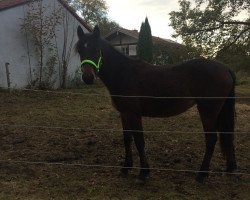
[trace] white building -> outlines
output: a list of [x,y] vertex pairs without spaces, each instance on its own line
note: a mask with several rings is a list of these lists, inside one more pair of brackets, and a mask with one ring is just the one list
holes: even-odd
[[[10,87],[13,88],[22,88],[26,87],[32,83],[39,72],[39,57],[34,49],[34,45],[29,37],[30,32],[26,34],[21,30],[21,26],[24,22],[24,19],[27,13],[31,9],[30,0],[0,0],[0,88],[8,88],[6,66],[7,65],[9,69]],[[67,77],[74,78],[76,72],[80,64],[80,60],[78,55],[74,50],[74,46],[78,39],[77,36],[77,26],[79,25],[87,32],[91,31],[91,28],[62,0],[38,0],[34,2],[33,6],[41,2],[45,9],[45,16],[50,15],[55,11],[60,13],[62,17],[60,24],[56,26],[55,32],[55,36],[52,40],[58,47],[57,57],[62,64],[63,60],[62,57],[64,54],[67,59],[68,64]],[[54,76],[55,82],[55,87],[60,86],[62,77],[62,65],[57,64],[55,67],[56,72]],[[45,63],[47,58],[51,55],[46,55],[43,62]]]
[[[118,50],[127,55],[132,57],[137,56],[137,48],[139,36],[139,32],[136,30],[131,30],[125,29],[120,27],[112,31],[104,37],[104,38]],[[168,46],[172,48],[179,48],[184,46],[180,44],[169,39],[165,39],[153,36],[152,35],[152,39],[153,45],[163,45]]]
[[136,51],[139,35],[139,33],[135,30],[133,30],[133,31],[122,28],[117,28],[105,36],[105,39],[111,43],[116,49],[120,51],[126,55],[132,56],[136,56],[137,54],[137,49]]

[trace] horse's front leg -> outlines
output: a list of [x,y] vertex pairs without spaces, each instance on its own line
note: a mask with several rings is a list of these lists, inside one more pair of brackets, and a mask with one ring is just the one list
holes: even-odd
[[[136,181],[136,182],[140,184],[144,184],[145,183],[145,179],[150,175],[149,165],[146,156],[145,149],[145,145],[144,136],[142,128],[141,129],[137,129],[137,130],[133,132],[134,141],[138,151],[140,159],[140,163],[141,167],[139,175]],[[141,123],[141,118],[140,120],[140,125]]]
[[125,161],[124,168],[121,170],[125,173],[127,173],[129,168],[127,168],[132,166],[132,151],[131,147],[132,137],[133,136],[135,143],[140,159],[140,163],[141,167],[139,175],[137,181],[139,183],[144,183],[147,176],[148,178],[149,174],[149,167],[145,151],[145,144],[143,132],[141,116],[133,114],[122,114],[122,118],[124,133],[125,154]]
[[127,175],[129,171],[129,169],[130,171],[132,166],[133,168],[132,148],[132,140],[133,140],[132,136],[132,132],[130,130],[130,126],[129,119],[126,114],[121,114],[121,118],[123,127],[124,145],[125,149],[125,160],[123,166],[121,170],[122,174]]

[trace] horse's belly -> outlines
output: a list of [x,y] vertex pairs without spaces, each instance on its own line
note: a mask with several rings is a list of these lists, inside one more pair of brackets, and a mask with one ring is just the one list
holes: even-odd
[[141,114],[142,116],[151,117],[167,117],[177,115],[184,112],[190,108],[195,104],[195,101],[193,100],[179,99],[170,99],[166,100],[162,99],[164,100],[158,100],[142,101],[141,104]]

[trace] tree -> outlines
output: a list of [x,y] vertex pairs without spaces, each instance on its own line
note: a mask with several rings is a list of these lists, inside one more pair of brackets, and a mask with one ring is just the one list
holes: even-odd
[[152,38],[151,29],[150,25],[148,21],[148,19],[146,16],[145,22],[142,23],[141,26],[138,40],[137,53],[137,54],[139,58],[148,62],[151,63],[153,58],[153,47]]
[[249,55],[250,51],[250,0],[195,0],[195,5],[193,8],[188,0],[179,0],[180,10],[171,12],[170,17],[171,22],[170,25],[174,28],[175,32],[174,37],[181,37],[185,44],[197,48],[205,57],[214,57],[217,52],[230,48],[234,44],[246,49]]
[[60,25],[62,26],[63,30],[60,34],[62,36],[63,40],[63,45],[61,55],[60,55],[59,51],[58,42],[60,42],[56,33],[56,31],[54,28],[54,35],[56,50],[59,67],[59,73],[60,87],[64,89],[67,87],[67,79],[69,63],[71,55],[74,50],[74,41],[75,37],[74,33],[71,35],[72,31],[74,32],[71,25],[76,26],[75,21],[70,21],[70,15],[68,11],[64,9],[60,9],[61,12],[58,13],[61,19]]
[[119,27],[119,25],[115,22],[109,19],[107,14],[108,10],[108,8],[105,1],[103,0],[67,0],[67,3],[74,9],[78,12],[80,13],[83,18],[89,25],[93,27],[97,24],[98,24],[101,31],[102,35],[104,35],[108,33],[115,28]]
[[167,44],[164,42],[160,42],[162,43],[155,43],[153,46],[153,63],[157,65],[163,65],[174,64],[189,60],[191,59],[200,57],[199,52],[196,51],[196,49],[192,48],[179,44]]
[[107,11],[108,9],[105,1],[103,0],[67,0],[68,4],[72,7],[78,12],[79,12],[84,19],[87,23],[93,26],[107,16]]
[[100,21],[99,20],[98,26],[99,24],[100,31],[102,35],[103,36],[107,35],[109,33],[119,27],[120,27],[119,24],[114,21],[111,20],[106,17],[104,18]]
[[23,24],[21,26],[21,30],[25,33],[27,42],[29,37],[33,43],[34,48],[37,56],[38,56],[38,71],[35,71],[35,79],[32,79],[32,73],[30,69],[30,84],[41,89],[48,89],[53,87],[54,83],[53,76],[55,72],[54,67],[57,62],[56,55],[56,47],[53,41],[54,37],[54,31],[56,27],[60,22],[61,18],[58,13],[60,13],[60,9],[54,11],[49,14],[45,14],[47,8],[43,4],[43,0],[38,0],[36,1],[34,0],[29,2],[28,6],[28,10],[26,15],[23,20]]
[[[32,69],[30,63],[29,77],[30,75],[30,87],[33,87],[41,89],[52,89],[56,80],[56,75],[59,79],[59,83],[61,88],[66,88],[67,84],[68,76],[68,68],[71,57],[74,52],[75,30],[71,27],[77,27],[76,21],[70,21],[70,14],[60,3],[56,6],[52,4],[47,4],[42,0],[31,0],[28,5],[28,10],[23,20],[23,24],[21,25],[21,29],[25,35],[27,46],[27,53],[30,61],[30,53],[33,46],[35,51],[35,52],[38,57],[38,69]],[[56,69],[54,68],[59,67]]]
[[234,44],[232,46],[226,49],[219,51],[216,56],[216,59],[221,61],[224,63],[236,72],[240,72],[238,71],[245,72],[250,72],[250,56],[247,52],[247,49],[238,45]]

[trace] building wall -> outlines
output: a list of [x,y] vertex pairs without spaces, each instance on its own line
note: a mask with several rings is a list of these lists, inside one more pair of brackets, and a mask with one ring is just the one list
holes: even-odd
[[[0,87],[5,88],[7,87],[7,83],[5,67],[5,63],[10,63],[9,68],[10,74],[11,88],[22,88],[26,87],[34,76],[38,71],[38,57],[35,52],[34,46],[28,36],[28,40],[26,36],[21,30],[21,25],[28,9],[27,3],[23,5],[0,11],[0,17],[1,21],[0,26]],[[70,51],[68,73],[68,74],[72,79],[75,75],[75,73],[79,67],[80,61],[78,54],[74,50],[74,46],[78,39],[76,34],[77,26],[81,25],[84,30],[88,32],[86,28],[82,26],[76,18],[63,7],[62,6],[61,13],[67,17],[68,21],[68,26],[64,26],[66,17],[63,23],[56,27],[56,39],[54,38],[54,42],[58,47],[58,54],[60,59],[63,52],[64,41],[64,37],[66,33],[68,35],[68,41],[66,51]],[[62,5],[56,0],[44,0],[43,3],[46,8],[46,13],[50,13],[56,8]],[[59,87],[60,83],[59,77],[62,69],[59,69],[59,65],[56,65],[55,68],[56,72],[55,76],[56,82],[55,87]],[[64,27],[68,27],[65,30]],[[46,62],[46,59],[43,61]]]

